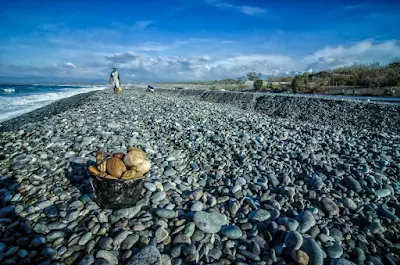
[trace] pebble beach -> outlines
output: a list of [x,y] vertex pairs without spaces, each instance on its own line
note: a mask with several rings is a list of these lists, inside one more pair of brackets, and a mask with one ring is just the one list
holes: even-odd
[[[226,264],[375,265],[400,265],[400,106],[374,103],[338,103],[332,100],[324,100],[324,112],[318,110],[314,99],[307,99],[307,104],[295,106],[295,99],[287,106],[270,99],[250,100],[249,107],[242,100],[247,96],[236,96],[228,105],[220,94],[214,98],[207,94],[210,100],[198,100],[195,92],[186,96],[162,91],[152,94],[132,88],[113,96],[111,89],[74,96],[0,124],[0,264],[60,264],[133,265]],[[139,201],[130,208],[114,210],[102,209],[97,205],[87,168],[95,159],[96,152],[100,149],[110,152],[126,152],[130,146],[142,147],[152,165]],[[297,111],[297,115],[286,115],[291,109]]]

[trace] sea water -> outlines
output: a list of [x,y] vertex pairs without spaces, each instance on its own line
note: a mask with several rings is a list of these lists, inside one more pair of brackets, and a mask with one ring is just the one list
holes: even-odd
[[61,85],[51,84],[53,85],[33,84],[25,85],[19,84],[0,84],[0,122],[10,119],[44,106],[58,100],[78,94],[92,91],[105,89],[107,87],[103,85]]

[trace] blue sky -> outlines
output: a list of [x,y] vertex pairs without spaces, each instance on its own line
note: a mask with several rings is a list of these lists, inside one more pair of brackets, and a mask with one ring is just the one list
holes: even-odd
[[122,81],[131,82],[207,80],[244,76],[248,71],[256,71],[266,75],[279,75],[327,69],[358,63],[386,63],[400,57],[400,31],[396,25],[400,25],[400,4],[395,1],[263,1],[218,0],[80,1],[24,1],[20,0],[8,1],[1,0],[0,21],[0,81],[106,82],[112,67],[120,69]]

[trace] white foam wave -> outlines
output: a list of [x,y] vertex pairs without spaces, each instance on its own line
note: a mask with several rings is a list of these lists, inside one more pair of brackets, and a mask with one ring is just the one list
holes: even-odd
[[11,93],[15,92],[15,89],[13,88],[6,88],[1,90],[5,93]]
[[77,88],[67,88],[57,92],[51,92],[19,96],[18,97],[0,96],[0,122],[10,119],[39,108],[61,99],[75,95],[92,91],[101,90],[107,88],[104,86],[87,86],[89,87]]

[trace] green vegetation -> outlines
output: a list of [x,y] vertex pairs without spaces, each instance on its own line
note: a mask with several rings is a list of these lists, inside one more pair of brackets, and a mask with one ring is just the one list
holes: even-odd
[[249,72],[248,74],[247,72],[247,76],[246,74],[248,80],[253,81],[255,81],[261,79],[261,73],[258,73],[258,74],[255,72]]
[[263,80],[259,79],[255,81],[254,82],[253,86],[256,91],[260,90],[263,86]]
[[[359,87],[375,89],[386,87],[400,86],[400,61],[397,60],[387,65],[374,64],[368,65],[357,65],[339,68],[329,71],[324,71],[314,74],[306,74],[295,76],[290,84],[294,93],[323,93],[329,88],[341,86],[344,87]],[[395,90],[393,89],[387,89],[386,95],[395,95]]]
[[[400,58],[391,63],[384,65],[377,64],[363,65],[356,65],[338,68],[333,70],[323,71],[316,73],[306,73],[294,76],[285,76],[269,78],[268,80],[261,80],[262,73],[251,72],[247,73],[245,77],[240,77],[236,79],[230,78],[226,78],[221,80],[185,82],[187,84],[211,86],[211,90],[249,91],[283,93],[314,93],[344,95],[360,95],[383,96],[400,96]],[[254,81],[253,85],[247,81]]]

